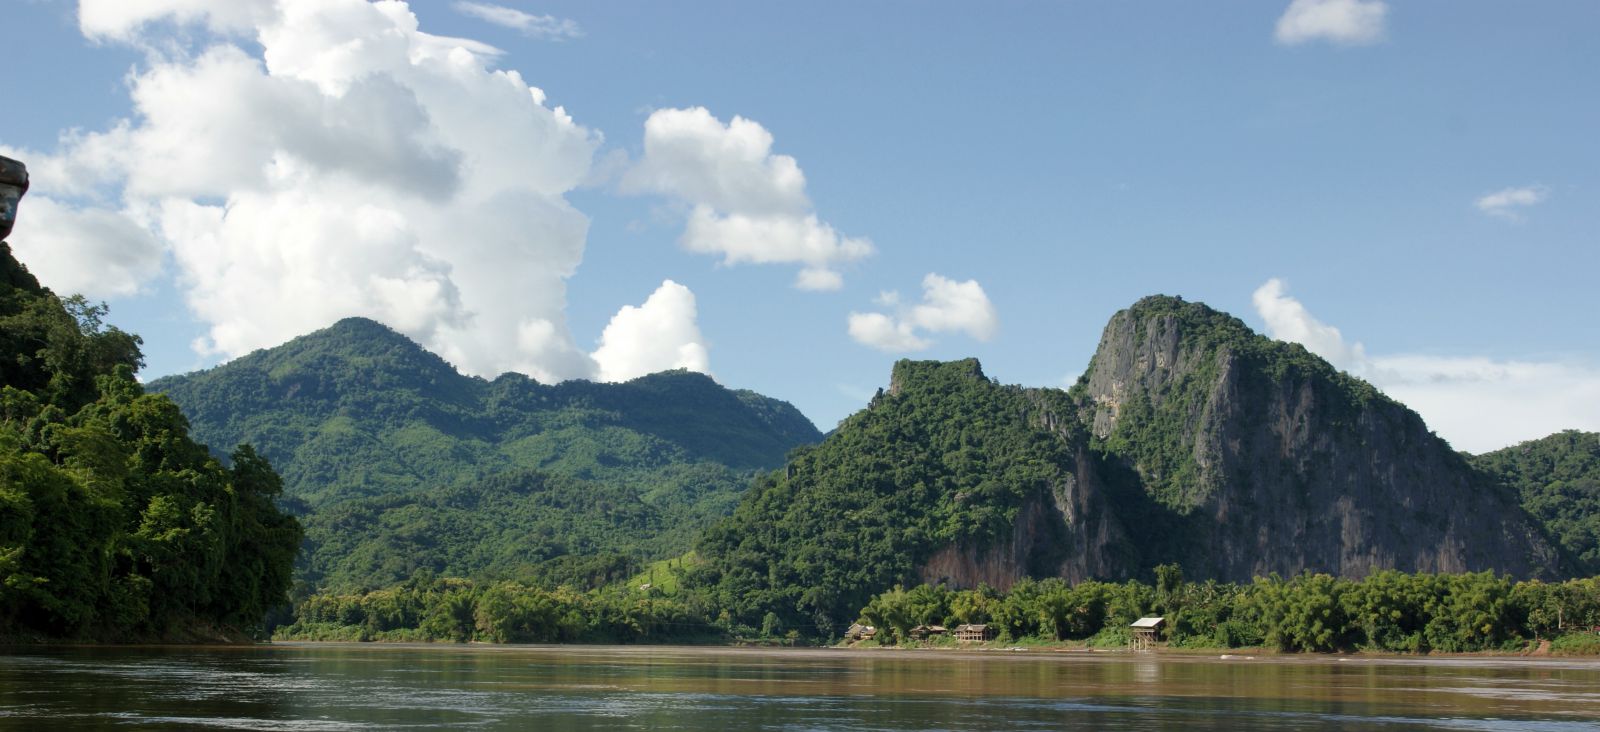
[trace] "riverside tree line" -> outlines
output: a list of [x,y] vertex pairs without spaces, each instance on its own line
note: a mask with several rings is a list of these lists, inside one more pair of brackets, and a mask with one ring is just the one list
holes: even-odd
[[[878,627],[877,645],[911,644],[910,631],[917,626],[985,623],[996,627],[999,643],[1080,643],[1107,648],[1127,645],[1126,625],[1144,615],[1166,617],[1165,642],[1179,648],[1266,648],[1286,652],[1378,651],[1399,653],[1520,651],[1547,639],[1556,653],[1600,654],[1600,577],[1555,583],[1513,580],[1492,573],[1418,574],[1384,571],[1356,581],[1319,574],[1262,578],[1247,584],[1184,581],[1180,567],[1165,565],[1156,569],[1155,582],[1084,582],[1074,585],[1059,579],[1022,580],[1005,592],[984,587],[960,590],[938,585],[897,588],[876,595],[860,611],[860,621]],[[279,629],[277,637],[302,639],[521,642],[661,642],[795,639],[804,629],[786,629],[776,615],[769,615],[758,629],[734,622],[691,590],[667,598],[654,591],[619,587],[588,591],[530,586],[508,581],[480,583],[421,575],[402,586],[363,594],[313,595],[297,605],[296,623]]]

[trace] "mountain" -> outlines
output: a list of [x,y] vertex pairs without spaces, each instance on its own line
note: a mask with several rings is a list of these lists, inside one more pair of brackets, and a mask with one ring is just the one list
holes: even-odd
[[1579,563],[1582,574],[1600,575],[1600,434],[1568,430],[1540,439],[1526,442],[1471,458],[1472,464],[1516,490],[1524,509],[1542,523],[1550,535]]
[[1236,581],[1273,572],[1287,575],[1306,569],[1360,577],[1380,568],[1453,573],[1491,568],[1527,578],[1558,565],[1558,555],[1518,504],[1516,495],[1478,473],[1443,440],[1430,432],[1419,415],[1298,346],[1254,334],[1242,321],[1199,304],[1153,296],[1112,317],[1085,376],[1076,388],[1095,443],[1117,462],[1136,471],[1145,490],[1161,507],[1165,552],[1195,575]]
[[[729,512],[755,472],[781,465],[789,449],[821,439],[815,427],[791,405],[750,392],[726,389],[705,375],[681,370],[654,374],[618,384],[571,381],[548,386],[516,373],[489,380],[462,375],[447,362],[378,322],[352,317],[332,326],[206,371],[156,380],[148,386],[180,404],[197,439],[218,448],[249,442],[281,470],[286,498],[303,514],[309,538],[301,575],[312,582],[356,589],[403,580],[418,568],[469,574],[529,567],[580,551],[654,557],[683,552],[701,526]],[[458,530],[442,531],[437,509],[467,494],[496,489],[507,490],[452,513]],[[602,511],[620,509],[632,530],[620,533]],[[570,499],[584,494],[574,484],[613,499],[605,504]],[[578,511],[563,527],[552,511]],[[491,559],[513,554],[525,557],[518,563]],[[548,494],[529,485],[562,489]]]
[[898,583],[947,580],[962,587],[983,583],[1004,588],[1026,575],[1127,576],[1138,566],[1137,549],[1107,506],[1108,492],[1066,392],[999,385],[985,377],[975,359],[948,363],[903,361],[895,365],[889,390],[876,396],[867,408],[847,418],[822,444],[797,451],[783,470],[760,478],[731,517],[708,530],[697,547],[704,562],[690,571],[684,583],[710,594],[710,605],[727,610],[737,621],[754,626],[770,611],[788,627],[816,627],[824,637],[842,629],[872,595]]
[[139,338],[103,324],[104,306],[90,305],[80,297],[61,299],[38,283],[0,241],[0,639],[49,638],[116,641],[215,638],[219,627],[242,629],[258,626],[266,611],[286,601],[291,567],[302,534],[298,523],[275,507],[280,481],[269,465],[246,446],[235,451],[227,468],[189,437],[183,416],[169,399],[143,390],[133,376],[142,360]]
[[1264,339],[1232,316],[1176,298],[1152,296],[1113,316],[1085,375],[1068,391],[1000,385],[985,377],[977,361],[897,363],[889,388],[817,446],[798,451],[783,470],[759,479],[732,516],[707,531],[698,548],[704,562],[685,579],[743,622],[753,624],[769,611],[788,624],[811,623],[828,635],[876,593],[900,582],[1005,587],[1023,577],[1120,578],[1148,576],[1157,564],[1178,563],[1189,578],[1249,581],[1253,576],[1318,571],[1360,577],[1381,569],[1449,572],[1492,569],[1520,576],[1553,576],[1571,569],[1506,486],[1475,469],[1408,409],[1296,345]]

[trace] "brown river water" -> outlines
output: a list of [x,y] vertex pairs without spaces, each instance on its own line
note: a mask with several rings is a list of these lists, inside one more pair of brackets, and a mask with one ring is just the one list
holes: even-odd
[[809,730],[1011,730],[1093,729],[1226,730],[1600,730],[1600,659],[1183,656],[1087,652],[767,650],[661,647],[279,644],[242,648],[150,647],[0,649],[0,729],[233,728],[269,730],[513,729]]

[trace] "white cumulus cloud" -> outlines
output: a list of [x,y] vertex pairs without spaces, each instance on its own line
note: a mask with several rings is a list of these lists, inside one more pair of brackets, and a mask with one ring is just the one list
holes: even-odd
[[1361,45],[1374,43],[1384,38],[1386,17],[1390,8],[1381,0],[1293,0],[1276,24],[1275,41],[1285,45],[1296,45],[1314,41],[1326,41],[1342,45]]
[[725,264],[756,263],[801,263],[803,267],[795,282],[796,288],[810,290],[834,290],[842,286],[842,276],[832,267],[836,261],[858,259],[871,253],[872,247],[866,240],[844,237],[814,215],[792,216],[788,215],[754,216],[741,214],[719,215],[707,206],[697,206],[690,215],[683,239],[685,248],[698,253],[721,254]]
[[1542,202],[1548,196],[1548,188],[1541,185],[1507,188],[1479,197],[1474,204],[1480,211],[1488,215],[1510,221],[1518,221],[1522,219],[1521,210]]
[[847,325],[849,335],[858,342],[886,352],[897,353],[924,350],[932,345],[932,341],[916,336],[914,324],[877,312],[861,313],[853,312],[848,315]]
[[536,15],[513,8],[487,3],[460,0],[452,5],[457,12],[497,25],[516,30],[531,38],[556,41],[582,37],[582,30],[575,21],[547,15]]
[[1366,362],[1365,347],[1359,343],[1348,344],[1338,328],[1325,324],[1318,320],[1296,299],[1287,295],[1287,284],[1273,277],[1253,292],[1252,302],[1259,316],[1266,322],[1269,334],[1276,339],[1303,344],[1310,351],[1321,356],[1341,369],[1352,370],[1360,367]]
[[1447,356],[1412,354],[1368,355],[1360,343],[1348,343],[1337,329],[1318,321],[1274,278],[1257,290],[1253,302],[1271,337],[1299,343],[1339,367],[1361,377],[1421,414],[1432,428],[1459,449],[1481,453],[1568,429],[1600,430],[1600,367],[1586,363],[1528,359],[1506,360],[1471,355]]
[[659,371],[680,368],[710,374],[708,350],[697,324],[696,298],[689,288],[667,279],[641,306],[625,306],[609,321],[592,356],[599,368],[598,377],[604,381],[623,381]]
[[806,178],[793,157],[772,153],[773,137],[760,123],[737,116],[725,125],[704,108],[656,110],[645,122],[644,155],[623,177],[619,187],[625,192],[662,194],[693,206],[681,243],[690,251],[723,256],[723,264],[800,264],[795,287],[811,290],[833,290],[843,286],[840,265],[866,257],[874,251],[869,239],[847,237],[817,217],[805,192]]
[[[277,343],[351,315],[372,317],[394,326],[472,373],[488,375],[515,369],[545,381],[596,376],[595,360],[575,346],[565,318],[566,282],[583,259],[588,222],[564,197],[590,177],[601,140],[514,71],[494,67],[498,52],[479,42],[424,33],[405,2],[356,0],[243,0],[236,2],[84,0],[79,8],[80,28],[89,39],[130,44],[150,51],[129,76],[131,114],[101,132],[65,132],[55,152],[27,157],[45,210],[25,215],[16,238],[41,235],[30,226],[54,221],[50,254],[30,254],[30,264],[70,288],[109,294],[131,293],[158,271],[159,251],[170,252],[188,308],[209,327],[197,349],[230,357]],[[98,271],[72,282],[55,263],[68,260]]]
[[75,207],[41,195],[28,196],[15,231],[9,240],[17,256],[43,284],[61,295],[82,294],[95,299],[132,295],[139,291],[139,286],[161,270],[163,245],[131,213],[92,206]]
[[977,280],[958,282],[931,272],[923,280],[923,295],[921,301],[908,307],[900,306],[899,293],[889,292],[880,293],[876,300],[880,305],[896,307],[897,311],[894,315],[878,312],[850,312],[847,321],[849,335],[859,343],[887,352],[907,352],[923,350],[933,345],[933,340],[927,335],[957,331],[980,341],[990,340],[998,329],[998,313]]

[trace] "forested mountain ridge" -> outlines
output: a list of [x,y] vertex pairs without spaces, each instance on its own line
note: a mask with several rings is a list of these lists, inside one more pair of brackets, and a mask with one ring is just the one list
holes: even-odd
[[[467,466],[480,475],[511,468],[553,468],[580,476],[641,460],[649,467],[671,462],[712,462],[738,470],[774,467],[792,447],[820,440],[820,433],[790,404],[748,392],[725,389],[703,374],[684,371],[661,372],[618,384],[569,381],[547,386],[510,372],[490,381],[460,374],[444,360],[387,327],[365,318],[345,318],[332,326],[211,369],[152,381],[149,389],[167,394],[182,406],[199,440],[223,445],[246,437],[282,470],[287,494],[314,504],[357,496],[399,492],[458,480]],[[615,431],[628,445],[591,445],[597,435]],[[575,448],[594,464],[578,465],[579,456],[563,455]]]
[[103,324],[104,308],[75,297],[63,300],[37,282],[0,241],[0,638],[53,638],[121,641],[213,637],[218,628],[248,629],[259,625],[266,611],[284,602],[302,529],[275,506],[281,483],[269,465],[247,446],[235,448],[227,468],[189,437],[185,418],[167,397],[146,392],[132,376],[142,361],[139,338]]
[[1002,386],[986,378],[976,362],[899,362],[889,388],[817,446],[799,451],[783,470],[761,478],[731,517],[709,530],[698,547],[704,562],[686,579],[741,622],[754,625],[769,611],[787,625],[813,624],[826,636],[874,594],[899,583],[944,582],[958,587],[1005,586],[1022,577],[1115,578],[1146,576],[1157,564],[1180,563],[1191,577],[1234,581],[1310,570],[1360,577],[1378,570],[1452,572],[1491,569],[1534,578],[1565,574],[1573,569],[1504,485],[1474,469],[1409,410],[1298,346],[1263,338],[1232,316],[1177,298],[1152,296],[1113,316],[1085,376],[1069,391]]
[[154,381],[148,388],[167,394],[184,409],[198,438],[215,446],[250,441],[283,472],[286,496],[304,517],[308,538],[301,576],[313,584],[351,590],[395,583],[420,570],[536,581],[626,570],[613,566],[683,552],[706,522],[730,512],[756,471],[780,466],[791,448],[820,440],[820,432],[789,403],[725,388],[701,373],[665,371],[618,384],[571,381],[549,386],[515,373],[491,380],[467,376],[401,334],[371,320],[350,317],[327,328],[208,370]]

